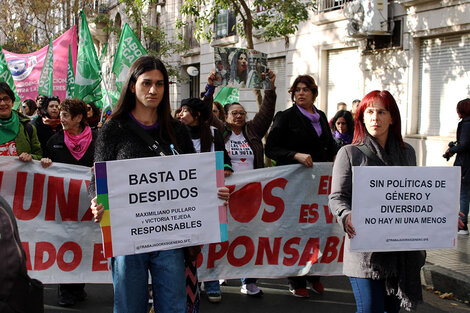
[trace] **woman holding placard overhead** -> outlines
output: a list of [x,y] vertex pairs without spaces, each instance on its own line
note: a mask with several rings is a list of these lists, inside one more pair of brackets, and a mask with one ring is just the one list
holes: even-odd
[[383,312],[392,313],[399,312],[401,306],[408,311],[422,301],[420,270],[425,260],[425,253],[421,251],[375,252],[350,252],[350,239],[355,236],[355,229],[351,222],[352,180],[352,166],[413,166],[417,164],[414,149],[403,141],[401,134],[401,123],[399,109],[393,96],[387,91],[372,91],[363,98],[356,113],[354,138],[352,144],[342,147],[337,154],[333,169],[332,189],[329,199],[329,205],[347,235],[344,250],[343,273],[349,277],[356,300],[357,312]]
[[[167,71],[163,63],[154,56],[142,56],[132,64],[122,90],[121,95],[109,120],[102,127],[97,140],[95,154],[95,161],[103,161],[144,158],[160,155],[169,155],[194,152],[193,144],[185,126],[171,117],[169,93],[169,79]],[[184,257],[183,249],[172,249],[131,255],[111,257],[111,267],[114,289],[114,312],[148,312],[148,271],[151,273],[152,286],[155,312],[185,312],[186,306],[186,291]],[[94,215],[94,221],[98,222],[103,218],[104,208],[102,204],[98,204],[95,196],[91,208]],[[228,188],[224,187],[218,190],[218,197],[227,201],[229,194]],[[90,186],[90,191],[94,192],[93,182]],[[148,144],[149,140],[153,143]]]

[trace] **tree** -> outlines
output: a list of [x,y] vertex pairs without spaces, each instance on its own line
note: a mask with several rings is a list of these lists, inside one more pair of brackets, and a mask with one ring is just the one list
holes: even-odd
[[[215,25],[220,9],[228,9],[233,11],[237,18],[237,32],[246,39],[248,49],[254,49],[253,35],[255,30],[259,31],[260,35],[263,40],[268,41],[278,37],[285,37],[296,32],[298,28],[299,23],[308,20],[309,8],[313,8],[314,2],[307,2],[300,0],[256,0],[252,1],[242,0],[185,0],[180,8],[180,12],[184,18],[193,20],[196,27],[195,37],[199,39],[204,39],[211,42],[213,35],[213,31],[211,25]],[[184,23],[181,19],[177,25],[182,26]]]
[[180,76],[179,71],[179,67],[164,61],[174,54],[178,54],[186,50],[184,44],[167,40],[167,35],[162,27],[157,24],[156,18],[152,21],[150,12],[156,12],[155,7],[159,1],[157,0],[120,0],[125,6],[126,14],[132,22],[133,31],[142,43],[148,53],[154,55],[163,60],[168,70],[169,76],[177,78]]
[[89,12],[93,10],[93,0],[52,0],[48,1],[40,0],[5,0],[6,4],[2,6],[2,10],[0,10],[0,32],[6,40],[3,46],[6,50],[17,53],[29,53],[38,49],[48,44],[51,37],[56,38],[73,25],[74,25],[77,14],[82,8],[85,12]]

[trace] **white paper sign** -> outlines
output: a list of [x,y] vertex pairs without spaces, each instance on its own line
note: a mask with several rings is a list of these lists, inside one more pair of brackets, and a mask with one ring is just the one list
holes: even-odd
[[[174,156],[145,158],[95,163],[98,201],[105,204],[102,197],[106,195],[108,206],[101,223],[106,256],[127,255],[223,241],[226,240],[226,214],[223,202],[217,198],[217,187],[223,185],[223,162],[215,160],[223,157],[221,152],[190,154]],[[221,180],[216,178],[221,175]],[[107,191],[107,196],[103,191]]]
[[459,206],[460,178],[460,168],[456,167],[353,167],[352,223],[356,231],[356,235],[351,241],[351,251],[391,251],[456,248],[456,241]]

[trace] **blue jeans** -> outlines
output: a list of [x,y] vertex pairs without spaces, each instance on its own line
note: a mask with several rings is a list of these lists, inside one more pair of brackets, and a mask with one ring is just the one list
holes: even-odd
[[460,197],[460,210],[464,215],[464,217],[460,217],[466,226],[468,222],[469,205],[470,199],[470,183],[464,183],[462,180],[461,184]]
[[377,280],[362,278],[349,277],[356,301],[357,313],[398,313],[400,310],[400,300],[395,296],[386,294],[385,286],[383,280]]
[[148,271],[150,270],[152,281],[154,308],[155,312],[166,312],[184,313],[186,308],[186,296],[185,273],[184,256],[183,249],[174,249],[140,254],[114,257],[111,260],[111,267],[114,289],[114,313],[148,313]]
[[204,286],[206,294],[213,293],[219,293],[221,292],[219,282],[218,280],[214,281],[206,281],[204,282]]

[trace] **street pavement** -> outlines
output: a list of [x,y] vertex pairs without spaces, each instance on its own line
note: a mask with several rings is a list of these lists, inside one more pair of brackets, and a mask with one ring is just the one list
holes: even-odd
[[[204,292],[202,293],[200,309],[202,313],[222,312],[227,313],[241,312],[246,313],[262,313],[266,312],[275,313],[287,312],[304,313],[350,313],[355,312],[355,300],[348,279],[343,276],[327,277],[322,278],[325,288],[325,292],[322,296],[311,293],[310,299],[304,299],[293,297],[287,289],[287,279],[259,279],[259,285],[265,293],[261,299],[240,294],[240,280],[229,280],[227,286],[222,286],[223,298],[221,303],[213,304],[208,302]],[[111,285],[96,285],[88,284],[86,288],[88,295],[88,299],[72,308],[61,308],[56,305],[57,297],[57,285],[47,285],[45,292],[45,313],[74,312],[101,313],[112,313],[113,294]],[[442,299],[437,295],[429,291],[423,290],[425,303],[419,306],[416,312],[421,313],[441,313],[445,312],[470,313],[470,306],[457,301]]]

